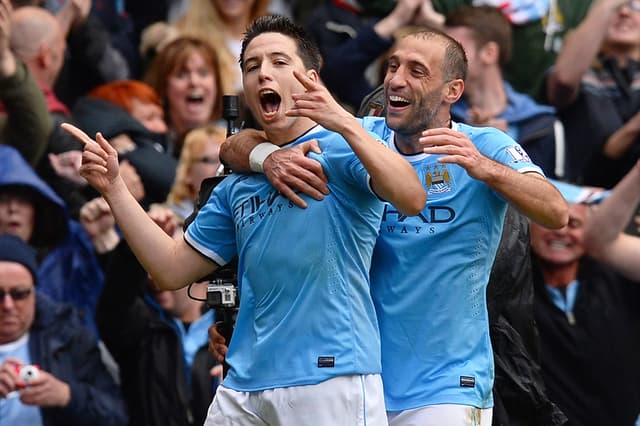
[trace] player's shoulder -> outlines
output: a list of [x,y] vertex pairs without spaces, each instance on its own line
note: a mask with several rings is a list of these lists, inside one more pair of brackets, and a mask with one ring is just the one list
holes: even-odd
[[384,117],[366,116],[361,118],[357,118],[357,119],[365,129],[369,130],[373,130],[378,129],[387,128],[386,121]]
[[474,126],[464,123],[456,122],[452,122],[452,129],[460,132],[465,134],[472,140],[477,139],[481,140],[485,138],[496,138],[501,140],[510,141],[514,140],[506,133],[496,128],[487,126],[483,127],[478,127]]

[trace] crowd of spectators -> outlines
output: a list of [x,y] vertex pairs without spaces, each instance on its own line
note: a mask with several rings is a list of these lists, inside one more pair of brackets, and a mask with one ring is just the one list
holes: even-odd
[[[383,81],[388,52],[397,37],[421,27],[435,28],[458,40],[465,50],[469,66],[463,95],[451,108],[452,121],[480,127],[491,126],[507,133],[558,187],[571,207],[568,226],[551,231],[509,210],[487,295],[491,335],[496,365],[494,425],[633,425],[640,414],[637,359],[640,352],[639,248],[640,242],[640,0],[371,0],[251,0],[228,2],[221,0],[0,0],[0,398],[0,426],[23,416],[35,424],[98,425],[201,425],[220,378],[217,362],[206,350],[213,312],[182,290],[159,292],[122,237],[107,202],[81,177],[82,145],[59,127],[62,122],[72,123],[93,137],[99,131],[117,151],[122,175],[130,191],[147,212],[173,238],[182,238],[180,230],[193,209],[202,180],[222,173],[220,150],[226,136],[222,96],[238,95],[242,127],[258,127],[243,98],[239,60],[244,29],[258,16],[281,13],[303,26],[318,44],[323,60],[319,77],[344,108],[361,116],[385,115]],[[44,373],[41,386],[54,386],[61,399],[34,398],[16,375],[14,365],[37,364]],[[7,336],[11,316],[26,316],[25,328]],[[65,332],[58,335],[50,331],[58,321]],[[18,279],[19,289],[8,285],[10,277]],[[522,389],[531,397],[523,403]]]

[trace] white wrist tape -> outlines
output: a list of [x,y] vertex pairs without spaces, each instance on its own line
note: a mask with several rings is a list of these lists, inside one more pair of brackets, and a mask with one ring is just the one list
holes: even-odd
[[263,164],[265,160],[271,153],[280,149],[278,146],[267,142],[259,143],[255,148],[253,148],[249,156],[249,160],[250,168],[253,172],[259,173],[263,173]]

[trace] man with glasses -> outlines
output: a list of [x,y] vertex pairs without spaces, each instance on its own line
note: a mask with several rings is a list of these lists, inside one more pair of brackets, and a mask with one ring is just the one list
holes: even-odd
[[58,305],[47,297],[37,293],[35,288],[37,267],[35,251],[18,237],[10,235],[0,235],[0,423],[18,425],[78,425],[82,424],[111,425],[124,425],[127,421],[126,413],[119,389],[102,362],[97,344],[89,330],[84,327],[76,311],[65,305]]

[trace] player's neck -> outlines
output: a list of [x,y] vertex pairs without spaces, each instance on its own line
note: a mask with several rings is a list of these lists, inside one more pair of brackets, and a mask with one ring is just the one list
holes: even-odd
[[306,133],[311,129],[317,125],[317,123],[310,119],[301,117],[285,126],[268,126],[264,128],[266,134],[269,141],[276,145],[282,146],[294,141]]
[[421,132],[410,135],[405,134],[395,133],[394,137],[394,141],[395,145],[399,152],[405,155],[411,155],[416,154],[422,152],[423,148],[419,142],[419,138],[421,137]]

